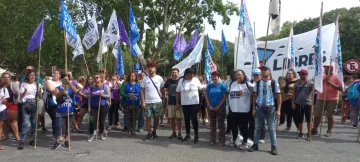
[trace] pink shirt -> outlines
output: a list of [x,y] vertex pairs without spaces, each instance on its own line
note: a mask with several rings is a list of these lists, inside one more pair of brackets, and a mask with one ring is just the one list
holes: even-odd
[[[326,86],[327,88],[327,93],[325,101],[326,100],[338,100],[339,98],[339,91],[330,85],[329,85],[324,82],[323,85],[323,93],[319,93],[318,95],[318,99],[320,100],[324,100],[325,96]],[[336,85],[341,87],[341,82],[337,79],[336,75],[332,74],[330,77],[329,81]],[[324,75],[324,79],[326,76],[327,75]]]

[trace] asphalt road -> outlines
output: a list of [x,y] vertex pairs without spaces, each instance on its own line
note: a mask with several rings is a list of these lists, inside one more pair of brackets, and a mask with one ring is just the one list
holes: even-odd
[[[62,147],[55,151],[49,150],[54,142],[51,133],[47,134],[42,134],[39,130],[38,145],[36,150],[28,145],[28,140],[23,151],[17,150],[17,142],[12,139],[0,142],[0,145],[5,146],[5,150],[0,151],[0,162],[75,162],[87,162],[91,161],[102,162],[134,161],[139,162],[147,162],[151,161],[158,162],[165,162],[174,161],[179,162],[202,161],[206,162],[215,161],[257,161],[261,162],[266,161],[286,162],[291,161],[317,161],[326,162],[333,161],[340,162],[350,161],[348,162],[360,161],[360,144],[356,142],[357,130],[351,128],[351,124],[340,124],[339,118],[337,118],[332,137],[325,137],[313,136],[313,141],[310,143],[304,140],[295,139],[297,127],[293,126],[291,132],[277,132],[277,144],[279,155],[275,156],[269,154],[270,148],[269,139],[267,135],[266,139],[266,143],[260,145],[260,151],[252,153],[239,150],[235,148],[226,147],[209,146],[209,131],[205,126],[201,125],[199,130],[200,142],[196,145],[192,141],[186,142],[182,142],[176,139],[170,140],[169,137],[172,133],[170,128],[163,127],[158,130],[158,134],[159,138],[148,142],[142,141],[147,133],[138,133],[137,137],[128,137],[127,134],[115,130],[108,133],[108,138],[104,141],[94,141],[90,143],[86,142],[87,134],[81,134],[73,133],[71,137],[71,152],[68,152],[67,148]],[[50,131],[50,119],[46,116],[47,127]],[[327,124],[323,123],[323,135],[326,132]],[[84,130],[87,126],[85,124],[82,127]],[[282,125],[279,130],[285,129]],[[227,136],[227,140],[230,140],[230,136]]]

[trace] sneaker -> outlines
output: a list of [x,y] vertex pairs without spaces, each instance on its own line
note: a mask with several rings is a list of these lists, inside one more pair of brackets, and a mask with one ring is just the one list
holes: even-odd
[[314,129],[311,130],[311,135],[318,135],[318,131]]
[[162,120],[160,123],[160,126],[164,126],[164,124]]
[[152,133],[153,139],[159,138],[158,137],[156,133],[156,131],[153,131]]
[[23,150],[24,146],[24,142],[22,141],[21,141],[18,147],[18,150]]
[[171,125],[170,121],[169,120],[168,122],[163,125],[166,127],[172,126]]
[[277,149],[276,146],[271,146],[271,152],[269,152],[273,155],[278,155]]
[[285,123],[279,123],[278,127],[279,126],[281,126]]
[[241,144],[238,148],[241,150],[249,149],[249,146],[245,143],[241,143]]
[[61,145],[60,143],[56,142],[55,143],[52,147],[51,150],[55,150],[59,148]]
[[207,120],[206,118],[205,123],[208,123],[208,119]]
[[100,136],[101,141],[102,140],[106,140],[106,138],[103,132]]
[[60,142],[63,142],[64,141],[64,137],[60,137]]
[[231,135],[231,131],[229,130],[230,131],[226,131],[226,135]]
[[191,139],[190,135],[186,135],[182,140],[182,142],[187,141]]
[[357,125],[353,125],[352,128],[353,129],[357,129]]
[[253,145],[252,146],[248,151],[249,152],[254,152],[259,150],[258,145],[255,144]]
[[182,134],[178,134],[178,135],[177,139],[180,140],[184,139],[183,138]]
[[114,127],[115,126],[109,125],[107,128],[107,130],[112,130]]
[[118,130],[122,129],[121,128],[121,125],[119,123],[115,128]]
[[332,132],[331,131],[327,131],[327,133],[323,136],[328,137],[332,136]]
[[169,139],[177,138],[177,136],[175,132],[173,132],[171,136],[170,135]]
[[236,147],[236,145],[234,141],[231,142],[227,145],[230,147]]
[[300,139],[304,138],[304,137],[303,133],[299,133],[297,137],[296,138],[296,139]]
[[138,130],[140,132],[138,133],[143,133],[144,131],[142,128]]
[[95,137],[95,135],[90,135],[87,141],[87,142],[91,142]]
[[[69,147],[69,141],[65,141],[63,146],[67,148]],[[71,144],[70,145],[71,147]]]
[[199,137],[195,136],[194,139],[193,143],[194,142],[196,145],[199,141]]
[[32,139],[29,143],[30,146],[35,146],[35,141],[33,140]]
[[153,139],[153,137],[151,133],[148,133],[148,134],[144,140],[142,141],[148,141],[152,139]]
[[264,144],[265,142],[265,140],[264,139],[260,139],[259,142],[259,143]]
[[282,132],[289,132],[290,131],[290,127],[286,127]]

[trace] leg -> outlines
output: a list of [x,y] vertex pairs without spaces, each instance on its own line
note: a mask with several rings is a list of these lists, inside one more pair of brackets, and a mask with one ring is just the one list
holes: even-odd
[[320,124],[322,117],[323,111],[323,107],[324,101],[322,100],[317,100],[315,107],[314,118],[314,123],[313,128],[315,132],[317,131],[318,127]]
[[184,105],[183,108],[184,117],[185,121],[186,135],[189,135],[190,137],[190,109],[191,107],[187,105]]
[[128,108],[132,105],[124,105],[123,111],[124,115],[125,123],[124,121],[125,125],[124,126],[129,129],[131,123],[130,122],[131,118],[130,111],[132,111]]
[[[262,126],[263,128],[264,121],[265,117],[264,119],[264,114],[260,111],[262,110],[256,109],[255,125],[255,129],[254,144],[258,145],[259,143],[260,136],[261,130]],[[268,124],[269,126],[269,123]]]
[[52,107],[50,107],[46,110],[48,114],[51,119],[52,125],[52,130],[53,136],[55,136],[56,122],[56,108]]
[[272,109],[269,113],[265,115],[266,120],[268,127],[268,131],[270,136],[270,140],[271,146],[276,146],[276,133],[275,122],[276,118],[275,116],[276,114],[275,109]]
[[81,108],[79,114],[79,118],[78,116],[77,123],[80,130],[80,127],[82,123],[84,115],[88,112],[88,110],[83,108]]
[[98,132],[95,132],[97,123],[97,115],[98,111],[97,113],[98,110],[95,108],[91,108],[90,114],[91,116],[91,123],[89,125],[89,131],[90,135],[96,134]]
[[303,123],[305,111],[305,107],[301,107],[300,105],[296,104],[296,108],[294,117],[295,116],[296,116],[298,127],[299,133],[303,133]]
[[344,100],[342,100],[341,105],[341,123],[345,123],[346,121],[346,111],[347,113],[346,108],[347,108]]
[[198,124],[197,113],[199,108],[198,105],[192,105],[190,112],[191,118],[190,116],[193,125],[195,137],[198,137]]
[[231,115],[230,114],[232,113],[230,107],[229,109],[229,114],[227,116],[227,133],[228,131],[229,133],[232,128],[231,124],[234,122],[231,122]]
[[353,113],[353,126],[357,126],[359,122],[359,108],[360,106],[358,105],[352,105]]
[[178,135],[181,135],[182,127],[182,120],[184,117],[183,113],[183,109],[181,105],[179,108],[179,110],[176,110],[175,116],[177,121],[178,131]]
[[239,119],[239,114],[241,113],[231,113],[230,116],[230,118],[235,119],[230,121],[233,123],[231,123],[232,129],[231,127],[232,133],[233,139],[232,137],[233,142],[235,142],[239,132],[238,133],[239,122],[238,122],[240,118]]
[[[2,133],[4,120],[0,120],[0,140],[2,137]],[[5,109],[4,111],[6,111]]]
[[266,133],[265,124],[265,120],[263,120],[263,123],[261,128],[261,132],[260,139],[264,140],[265,138]]
[[114,114],[114,125],[118,125],[119,121],[119,104],[120,104],[118,101],[114,103],[115,107]]
[[55,135],[57,144],[58,143],[60,143],[60,139],[62,135],[62,131],[61,130],[65,122],[64,122],[66,117],[56,117],[55,122],[56,120]]
[[18,103],[18,124],[19,132],[23,131],[20,129],[22,129],[23,117],[22,110],[22,106],[23,104],[22,103]]
[[[65,119],[65,126],[66,124],[65,133],[65,141],[69,141],[70,140],[69,136],[70,137],[71,132],[68,132],[69,128],[68,129],[68,124],[67,115],[64,120],[63,118],[64,121]],[[74,117],[73,115],[70,115],[69,119],[70,118],[69,120],[72,121]]]
[[21,140],[24,141],[26,137],[26,133],[28,128],[28,126],[30,122],[30,113],[29,111],[25,111],[24,107],[22,107],[23,111],[22,109],[22,120],[23,118],[22,122],[23,121],[21,128]]
[[241,131],[243,135],[243,143],[247,143],[248,138],[248,134],[249,130],[248,126],[247,122],[248,124],[249,113],[241,113],[242,120],[241,118],[240,123],[241,121],[240,125]]
[[285,110],[286,114],[287,126],[287,128],[291,128],[292,123],[292,119],[293,111],[291,103],[291,99],[284,101],[282,106]]
[[142,108],[140,108],[138,114],[138,128],[139,130],[144,128],[144,109]]
[[334,123],[334,118],[336,110],[336,108],[338,104],[338,102],[336,101],[326,101],[325,105],[326,107],[327,112],[328,124],[328,128],[327,132],[332,132],[332,130]]
[[216,120],[217,112],[213,111],[209,111],[210,113],[210,143],[213,144],[216,142],[216,131],[217,133],[216,129],[217,131],[216,124]]
[[217,116],[217,120],[219,128],[219,146],[221,146],[225,145],[226,138],[225,135],[225,121],[226,111],[225,109],[223,110],[219,110]]
[[113,126],[113,123],[115,126],[115,124],[118,124],[114,122],[114,123],[113,122],[114,115],[115,109],[115,105],[117,105],[113,103],[110,107],[109,110],[108,118],[109,126]]
[[281,112],[279,124],[280,125],[284,124],[285,122],[286,110],[283,106],[282,104],[281,108]]
[[105,125],[106,116],[108,115],[109,107],[106,105],[104,106],[99,107],[101,108],[100,112],[100,116],[98,117],[100,117],[99,122],[99,132],[100,134],[104,133]]
[[16,140],[20,140],[20,138],[18,130],[17,120],[12,120],[10,123],[10,127],[12,130],[15,136]]

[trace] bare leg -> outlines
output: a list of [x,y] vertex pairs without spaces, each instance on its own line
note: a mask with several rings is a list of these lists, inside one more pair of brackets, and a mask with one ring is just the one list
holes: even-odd
[[175,118],[172,118],[168,121],[171,121],[171,125],[173,132],[176,132],[175,127],[176,129]]
[[4,137],[4,139],[8,138],[9,130],[9,126],[8,121],[4,121],[6,122],[3,122],[3,126],[2,126]]
[[313,129],[316,130],[317,130],[320,123],[321,119],[320,117],[315,117],[314,120],[314,124]]
[[329,117],[328,120],[328,131],[332,132],[332,130],[334,123],[334,118],[333,117]]
[[79,129],[80,129],[83,119],[84,115],[88,112],[86,109],[80,109],[79,116],[78,114],[77,122]]
[[16,138],[16,140],[20,140],[20,138],[18,130],[17,120],[14,120],[10,122],[10,127],[12,130]]
[[156,133],[156,130],[159,124],[159,116],[154,116],[154,130]]
[[151,117],[146,117],[146,127],[149,134],[151,133]]
[[177,119],[178,133],[179,134],[181,134],[182,126],[182,120],[183,119],[179,118]]

